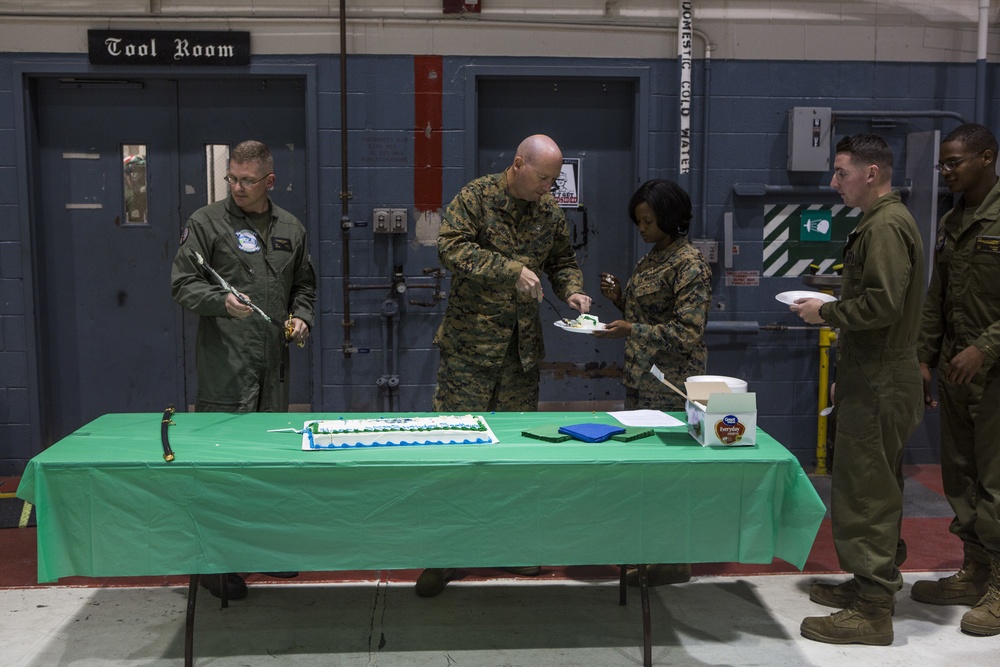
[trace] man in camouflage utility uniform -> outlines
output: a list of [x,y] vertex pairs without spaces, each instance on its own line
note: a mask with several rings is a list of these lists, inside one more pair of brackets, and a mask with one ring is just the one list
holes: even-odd
[[562,167],[562,153],[551,138],[537,134],[522,141],[511,166],[501,173],[482,177],[465,186],[449,205],[443,217],[438,239],[439,261],[453,273],[446,314],[434,340],[442,352],[432,406],[435,412],[484,411],[533,411],[537,409],[539,364],[545,353],[538,304],[543,297],[539,273],[546,272],[559,298],[581,313],[589,312],[591,299],[583,293],[583,278],[572,248],[564,215],[548,191]]
[[964,564],[956,574],[934,581],[917,581],[911,589],[911,597],[920,602],[943,605],[974,605],[960,620],[964,632],[980,636],[1000,634],[1000,399],[1000,364],[995,363],[1000,352],[1000,182],[995,171],[999,144],[991,131],[982,125],[966,124],[952,131],[942,142],[938,167],[951,192],[962,194],[956,206],[943,217],[939,226],[932,277],[925,304],[918,356],[924,381],[925,403],[929,408],[938,405],[931,396],[932,368],[938,368],[938,388],[941,404],[941,464],[944,492],[956,515],[949,529],[964,542]]
[[810,587],[811,601],[844,609],[830,616],[804,618],[800,630],[804,637],[825,643],[887,645],[893,642],[892,614],[895,594],[903,585],[897,554],[901,547],[900,530],[903,507],[901,465],[905,443],[923,417],[922,394],[916,346],[924,284],[923,249],[917,225],[896,192],[891,192],[892,152],[884,140],[876,135],[853,135],[838,142],[832,183],[846,205],[860,208],[865,214],[846,242],[841,299],[827,304],[817,299],[799,299],[790,308],[811,325],[827,322],[841,331],[837,371],[837,458],[832,477],[831,517],[835,547],[841,567],[855,578],[837,586],[817,583]]
[[[434,341],[442,352],[432,406],[435,412],[537,411],[539,373],[538,364],[545,354],[538,305],[543,297],[539,273],[546,272],[559,298],[581,313],[588,313],[592,300],[583,293],[583,277],[575,259],[565,218],[550,192],[554,180],[562,171],[562,153],[553,140],[545,135],[531,135],[520,144],[512,163],[504,172],[479,178],[464,187],[446,209],[439,234],[438,250],[441,263],[453,273],[447,311]],[[456,571],[452,569],[431,568],[423,571],[416,582],[415,593],[426,598],[441,593]],[[540,567],[506,568],[518,574],[538,574]]]

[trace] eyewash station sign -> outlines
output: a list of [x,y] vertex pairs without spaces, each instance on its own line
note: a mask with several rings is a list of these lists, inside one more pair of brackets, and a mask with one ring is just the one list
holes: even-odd
[[250,33],[242,31],[182,31],[88,30],[88,54],[90,64],[98,65],[183,66],[248,66],[250,62]]
[[810,265],[819,266],[818,274],[833,274],[832,267],[842,261],[843,248],[849,233],[857,226],[863,215],[860,209],[839,205],[767,205],[764,212],[764,225],[763,276],[768,277],[797,277],[810,273]]

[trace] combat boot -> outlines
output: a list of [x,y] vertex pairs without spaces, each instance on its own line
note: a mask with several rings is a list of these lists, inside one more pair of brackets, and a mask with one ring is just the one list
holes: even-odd
[[853,578],[839,584],[811,583],[809,590],[809,597],[811,601],[823,605],[840,609],[845,609],[851,606],[857,599],[857,589],[855,580]]
[[859,595],[850,607],[826,617],[809,617],[803,620],[799,631],[803,637],[816,641],[833,644],[890,645],[894,640],[891,609],[891,598],[869,598]]
[[982,547],[965,542],[963,565],[957,573],[936,581],[924,580],[915,582],[911,590],[911,597],[918,602],[941,605],[976,605],[985,594],[990,576],[990,558]]
[[[811,583],[809,590],[809,597],[811,601],[825,606],[842,609],[849,608],[858,598],[856,579],[851,579],[839,584]],[[894,598],[890,598],[890,613],[894,616]]]
[[982,636],[990,636],[1000,634],[1000,554],[993,554],[991,565],[991,574],[985,594],[977,604],[963,615],[960,626],[963,631],[970,634]]

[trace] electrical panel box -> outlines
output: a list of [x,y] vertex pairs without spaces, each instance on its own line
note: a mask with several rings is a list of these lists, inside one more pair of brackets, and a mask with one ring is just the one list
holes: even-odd
[[831,170],[831,142],[832,130],[831,125],[832,109],[828,107],[792,107],[788,113],[788,138],[787,167],[788,171],[821,172]]
[[710,239],[692,239],[691,244],[705,256],[707,263],[714,264],[718,263],[718,242]]
[[405,234],[407,230],[408,209],[404,208],[375,208],[373,211],[373,231],[377,234]]
[[408,211],[404,208],[394,208],[390,210],[390,220],[389,225],[391,233],[401,233],[405,234],[407,231],[407,225]]
[[373,210],[373,229],[374,233],[390,233],[390,209],[386,208],[377,208]]

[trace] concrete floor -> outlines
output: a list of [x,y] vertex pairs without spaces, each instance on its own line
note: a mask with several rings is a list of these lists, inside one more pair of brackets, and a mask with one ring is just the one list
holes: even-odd
[[[367,583],[304,585],[281,581],[251,586],[249,597],[220,610],[218,601],[203,591],[198,595],[194,665],[219,667],[272,666],[459,667],[633,667],[642,664],[642,626],[638,591],[630,588],[629,605],[620,608],[616,582],[554,584],[510,578],[494,581],[454,582],[436,599],[417,598],[410,584]],[[700,576],[685,584],[651,589],[654,666],[785,666],[976,667],[1000,664],[1000,637],[982,638],[964,635],[957,626],[966,607],[939,607],[913,602],[908,591],[916,579],[941,577],[939,573],[905,573],[906,586],[897,597],[894,644],[888,647],[834,646],[811,642],[798,634],[802,618],[834,611],[809,602],[806,590],[812,581],[840,581],[832,575]],[[183,664],[186,588],[86,588],[47,586],[0,590],[0,653],[5,667],[174,666]]]

